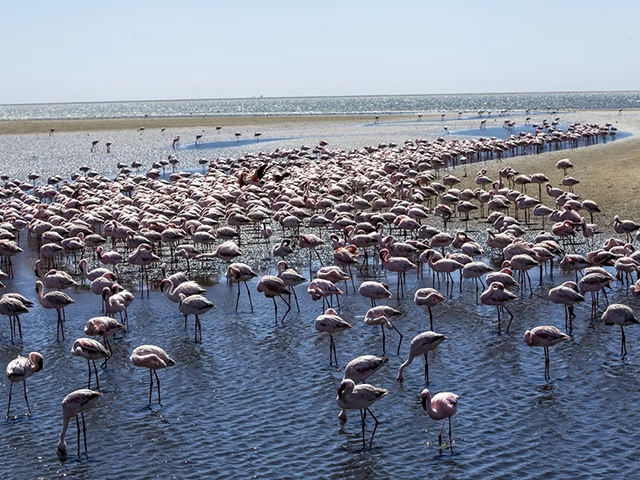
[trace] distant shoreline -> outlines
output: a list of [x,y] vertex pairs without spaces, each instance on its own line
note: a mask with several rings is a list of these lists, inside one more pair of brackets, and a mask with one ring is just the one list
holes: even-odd
[[[193,127],[257,127],[283,125],[295,125],[321,123],[360,122],[364,119],[374,121],[375,115],[366,114],[356,115],[337,115],[292,115],[288,116],[272,115],[248,116],[201,116],[159,117],[109,118],[73,119],[9,120],[0,121],[0,135],[49,133],[52,127],[57,133],[66,132],[93,131],[111,131],[170,128]],[[380,114],[386,121],[416,119],[418,115]],[[440,114],[424,114],[423,119],[440,117]]]

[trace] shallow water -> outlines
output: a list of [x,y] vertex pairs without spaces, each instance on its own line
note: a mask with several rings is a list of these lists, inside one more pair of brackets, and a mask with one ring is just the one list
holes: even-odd
[[[640,470],[636,463],[640,358],[640,328],[626,328],[629,355],[620,359],[620,329],[606,326],[598,318],[590,320],[590,305],[577,305],[572,340],[551,349],[551,382],[544,381],[543,351],[523,344],[523,331],[537,325],[552,324],[564,329],[564,309],[545,300],[548,289],[574,277],[556,270],[552,280],[546,272],[541,287],[537,271],[532,271],[533,295],[523,294],[509,306],[515,316],[509,333],[497,334],[496,309],[478,304],[472,282],[466,281],[460,294],[457,280],[448,300],[434,308],[435,330],[449,337],[430,357],[430,391],[453,391],[461,397],[453,424],[454,454],[438,448],[437,439],[440,423],[430,420],[420,406],[420,392],[424,387],[422,359],[417,359],[405,371],[405,383],[395,382],[396,370],[406,358],[412,336],[429,329],[427,312],[413,305],[413,290],[433,285],[430,273],[407,275],[406,297],[383,302],[405,312],[394,324],[405,336],[397,356],[398,334],[387,331],[388,365],[367,381],[390,392],[371,408],[380,421],[372,449],[362,448],[359,414],[351,411],[346,425],[340,423],[335,399],[342,372],[329,366],[329,338],[315,331],[313,321],[322,311],[321,302],[311,302],[304,284],[297,288],[301,312],[294,307],[283,324],[274,324],[273,302],[255,291],[257,280],[249,282],[255,313],[250,312],[245,290],[235,313],[236,288],[226,285],[223,262],[202,263],[195,275],[217,307],[203,317],[202,344],[193,343],[193,318],[185,331],[177,307],[158,290],[159,270],[153,269],[154,288],[148,298],[139,294],[134,269],[123,274],[123,283],[138,296],[130,309],[130,329],[123,338],[114,342],[114,356],[99,374],[104,396],[86,416],[89,456],[75,456],[75,427],[72,421],[67,436],[68,458],[61,462],[56,450],[61,423],[61,399],[74,389],[87,387],[87,362],[68,353],[89,317],[100,315],[100,300],[84,287],[66,291],[77,301],[67,309],[66,341],[55,342],[55,314],[36,305],[22,318],[24,342],[11,345],[6,319],[0,323],[0,366],[33,350],[43,354],[46,367],[28,380],[32,417],[28,419],[20,384],[14,389],[12,416],[0,427],[0,478],[218,478],[413,478],[426,475],[450,478],[634,478]],[[42,175],[73,172],[84,162],[102,173],[115,173],[116,161],[137,159],[147,164],[170,153],[171,132],[113,132],[113,153],[89,154],[93,134],[7,136],[0,145],[3,169],[21,176],[38,167]],[[263,132],[294,139],[255,146],[254,150],[308,144],[325,137],[344,149],[440,133],[440,126],[401,125],[347,126],[337,132],[325,127],[302,126],[289,134]],[[362,322],[370,303],[350,289],[340,300],[340,314],[354,328],[335,337],[340,367],[359,354],[382,354],[381,331]],[[147,408],[149,374],[132,366],[127,357],[136,346],[149,343],[163,347],[178,365],[159,372],[163,405]],[[9,289],[35,300],[33,267],[35,243],[28,244],[25,233],[20,244],[25,253],[14,258],[16,278],[5,281]],[[260,274],[274,273],[275,263],[265,245],[245,245],[242,259]],[[615,283],[608,300],[640,308],[639,301]],[[305,250],[286,260],[303,274],[309,275],[308,254]],[[180,168],[194,168],[201,152],[179,150]],[[252,146],[221,148],[220,156],[236,156]],[[9,388],[3,375],[0,379],[0,407],[5,406]],[[366,278],[384,278],[379,268],[368,276],[355,275],[356,286]],[[389,274],[385,277],[395,294],[396,275]],[[483,258],[497,268],[499,260],[488,255]],[[325,261],[331,257],[327,245],[320,252]],[[463,226],[453,222],[450,231]],[[373,430],[369,418],[367,436]]]

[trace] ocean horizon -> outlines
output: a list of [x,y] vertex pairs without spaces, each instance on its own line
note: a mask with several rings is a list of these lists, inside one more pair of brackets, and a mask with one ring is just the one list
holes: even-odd
[[428,114],[448,112],[480,112],[507,113],[520,111],[542,112],[588,110],[631,109],[640,107],[640,91],[616,91],[612,92],[557,92],[499,93],[376,95],[226,98],[208,99],[110,101],[18,104],[0,104],[0,120],[42,120],[65,119],[196,117],[221,116],[299,116],[413,114]]

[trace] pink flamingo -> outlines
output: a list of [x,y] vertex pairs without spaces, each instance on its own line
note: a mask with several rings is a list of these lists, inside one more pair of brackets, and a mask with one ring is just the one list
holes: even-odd
[[360,410],[362,426],[362,433],[363,447],[366,447],[365,432],[365,412],[368,412],[374,420],[375,424],[369,443],[371,449],[374,436],[378,426],[379,422],[369,408],[374,403],[381,398],[387,395],[388,391],[385,389],[375,387],[369,384],[362,384],[356,385],[353,380],[345,378],[342,381],[338,389],[338,395],[335,401],[342,410]]
[[278,271],[277,275],[285,284],[290,290],[293,293],[296,304],[298,311],[300,310],[296,293],[294,287],[303,283],[307,281],[307,279],[299,274],[295,269],[288,267],[287,263],[283,261],[279,261],[277,265],[277,269]]
[[430,331],[426,331],[414,337],[411,342],[409,354],[407,360],[400,366],[396,380],[399,381],[404,381],[404,377],[403,372],[406,367],[411,364],[414,358],[420,355],[424,355],[425,363],[425,371],[424,378],[426,383],[429,384],[428,363],[428,352],[434,350],[446,339],[445,335]]
[[264,275],[259,281],[257,285],[257,291],[264,294],[268,298],[272,298],[275,312],[275,322],[277,326],[277,306],[275,297],[279,297],[288,307],[281,321],[283,323],[291,308],[291,303],[284,299],[283,295],[286,295],[290,297],[291,293],[290,291],[283,281],[283,280],[275,276],[269,275]]
[[6,375],[10,383],[9,399],[7,413],[6,417],[9,418],[13,383],[22,382],[23,384],[25,400],[28,408],[28,416],[31,416],[31,412],[28,400],[26,381],[31,375],[43,369],[44,358],[39,352],[31,352],[28,357],[19,356],[8,364],[6,370]]
[[176,365],[174,360],[168,356],[166,352],[162,348],[152,345],[142,345],[134,349],[130,357],[130,361],[137,367],[148,368],[150,372],[149,406],[151,405],[151,401],[153,386],[153,375],[155,374],[157,385],[158,399],[158,403],[161,407],[160,382],[156,370]]
[[250,291],[247,282],[258,276],[257,275],[250,266],[244,263],[231,263],[227,269],[226,276],[229,282],[236,282],[238,286],[238,292],[236,302],[236,311],[237,313],[240,295],[240,282],[244,283],[248,294],[252,314],[253,312],[253,308]]
[[359,294],[364,297],[371,299],[372,308],[376,306],[376,300],[385,299],[389,299],[392,295],[390,291],[388,290],[388,286],[384,283],[373,281],[363,281],[358,290]]
[[113,354],[109,339],[119,332],[125,330],[125,326],[113,318],[104,316],[100,316],[98,317],[94,317],[88,320],[84,328],[84,333],[89,336],[99,336],[103,338],[104,344],[111,354]]
[[379,255],[384,269],[397,273],[397,298],[399,299],[402,292],[402,297],[404,297],[404,286],[406,283],[406,272],[407,272],[413,269],[417,269],[417,265],[403,257],[391,257],[388,249],[384,248],[379,251]]
[[563,304],[565,312],[565,328],[570,332],[572,329],[572,319],[575,318],[574,309],[574,305],[585,300],[584,296],[580,294],[578,286],[574,281],[567,281],[560,285],[549,290],[548,295],[548,299],[555,304]]
[[21,341],[22,339],[22,333],[21,324],[19,316],[30,312],[27,307],[23,302],[7,293],[0,300],[0,315],[5,315],[9,317],[11,337],[11,342],[14,343],[15,331],[16,324],[17,326]]
[[330,366],[333,365],[333,361],[335,358],[335,366],[338,366],[335,342],[333,338],[333,334],[352,328],[350,324],[337,315],[337,311],[332,308],[328,308],[324,314],[317,317],[314,323],[315,329],[320,332],[325,332],[329,334],[330,338]]
[[[344,378],[353,380],[357,384],[363,382],[381,368],[389,361],[388,357],[380,357],[372,355],[365,355],[354,358],[345,366]],[[345,409],[341,409],[338,418],[342,421],[347,421],[347,413]]]
[[624,331],[624,326],[636,325],[640,323],[635,317],[632,309],[626,305],[620,304],[611,304],[603,314],[602,319],[605,325],[620,325],[622,335],[621,344],[621,356],[625,356],[627,352],[626,345],[626,339]]
[[119,253],[113,250],[112,251],[104,252],[102,247],[100,246],[96,248],[96,253],[98,261],[106,265],[112,266],[114,272],[117,276],[117,264],[122,263],[124,257]]
[[64,323],[65,317],[64,310],[67,306],[75,303],[76,302],[63,292],[57,291],[48,292],[46,295],[43,295],[44,286],[41,281],[37,281],[35,285],[36,287],[37,298],[42,307],[46,309],[55,309],[58,317],[57,326],[57,340],[59,341],[61,332],[62,336],[62,340],[64,340]]
[[382,305],[370,308],[366,313],[364,319],[364,323],[367,325],[380,325],[382,329],[383,343],[383,355],[385,352],[385,331],[384,329],[385,325],[390,329],[396,330],[400,337],[397,352],[399,354],[401,343],[402,343],[403,335],[393,324],[390,319],[402,314],[402,312],[391,307]]
[[[344,294],[332,281],[316,278],[311,281],[307,289],[307,293],[311,295],[313,301],[318,301],[321,297],[323,301],[323,310],[325,306],[325,298],[329,297],[330,301],[334,295],[337,301],[338,308],[340,304],[338,296]],[[327,302],[330,307],[331,303]]]
[[429,314],[430,322],[430,328],[433,332],[433,320],[432,307],[440,303],[447,298],[434,288],[422,288],[417,290],[414,295],[414,303],[418,306],[426,306],[428,310]]
[[195,316],[194,337],[194,342],[202,341],[201,324],[199,317],[210,310],[215,307],[214,303],[210,301],[202,295],[192,295],[188,297],[181,293],[180,295],[179,310],[182,315],[184,315],[186,323],[188,315],[192,314]]
[[67,445],[65,441],[65,436],[70,418],[75,417],[77,430],[77,453],[80,457],[80,428],[78,418],[80,414],[82,418],[85,453],[87,453],[86,428],[84,412],[94,407],[98,399],[104,395],[100,392],[87,389],[80,389],[70,393],[62,400],[63,424],[58,445],[58,450],[61,455],[66,455]]
[[485,305],[491,305],[496,306],[498,315],[498,334],[501,334],[501,309],[505,310],[510,314],[510,319],[506,329],[507,334],[513,317],[513,315],[506,306],[507,302],[517,299],[517,296],[504,287],[504,285],[499,282],[494,282],[488,286],[488,287],[481,295],[481,303]]
[[449,419],[449,444],[451,452],[453,453],[453,445],[452,436],[451,417],[456,414],[459,396],[450,392],[444,392],[438,393],[432,397],[429,390],[426,387],[421,393],[422,404],[423,408],[428,414],[431,419],[436,420],[443,420],[443,422],[438,437],[440,448],[442,445],[442,433],[446,420]]
[[524,341],[527,345],[532,346],[543,347],[545,354],[545,380],[550,380],[549,367],[550,360],[549,357],[549,347],[570,339],[570,337],[561,332],[556,326],[539,326],[525,332],[524,337]]
[[95,360],[105,359],[105,364],[111,356],[111,353],[97,341],[89,338],[79,338],[74,343],[71,349],[71,355],[78,356],[85,358],[87,362],[89,374],[88,384],[87,388],[91,388],[91,375],[92,375],[90,362],[94,363],[93,364],[96,380],[96,389],[100,391],[98,373]]

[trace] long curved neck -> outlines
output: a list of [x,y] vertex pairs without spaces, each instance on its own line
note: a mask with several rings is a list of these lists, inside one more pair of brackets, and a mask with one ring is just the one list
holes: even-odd
[[67,447],[65,440],[65,437],[69,422],[69,417],[64,416],[66,417],[63,417],[63,423],[59,441],[58,446],[58,450],[62,451],[66,451]]
[[434,416],[436,417],[440,416],[438,411],[433,409],[430,394],[427,393],[426,396],[425,401],[426,409],[428,413],[429,416],[433,418]]

